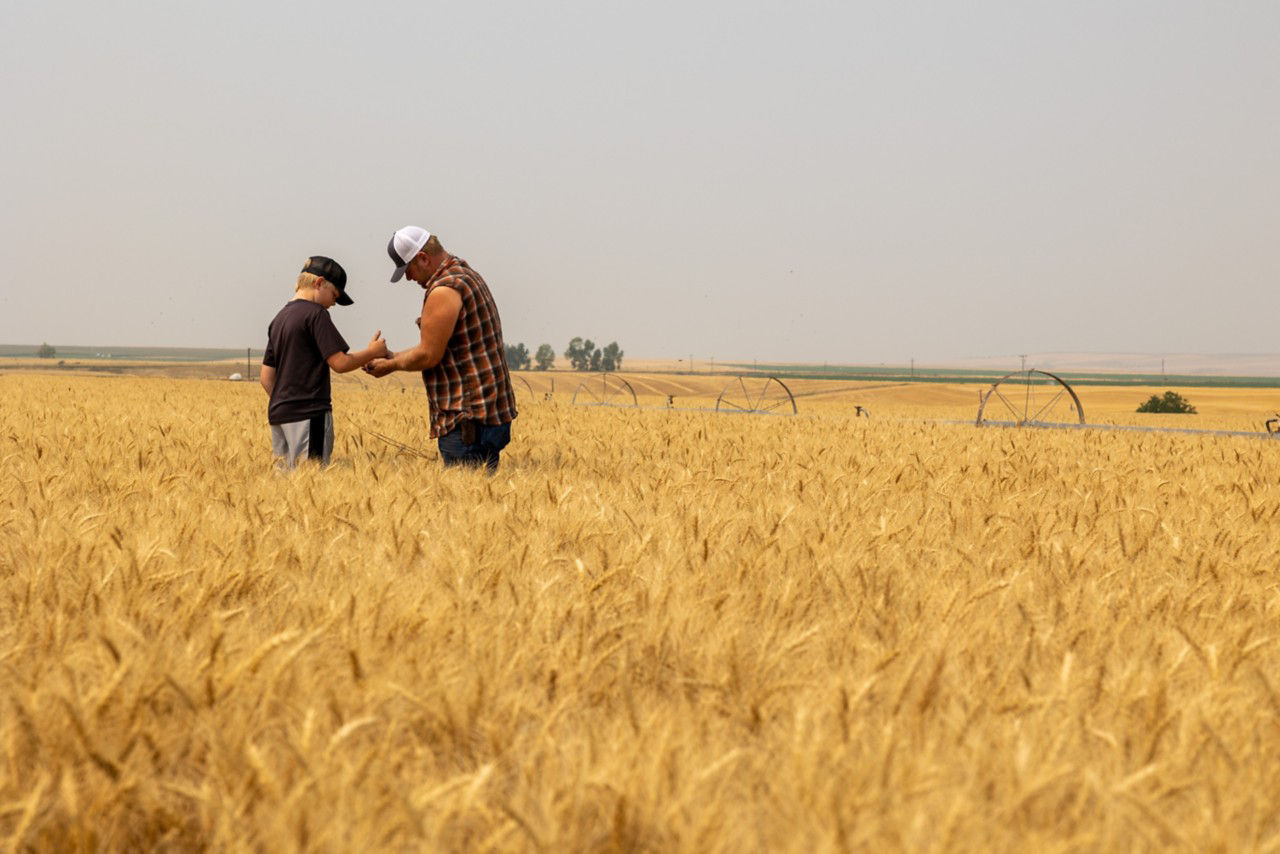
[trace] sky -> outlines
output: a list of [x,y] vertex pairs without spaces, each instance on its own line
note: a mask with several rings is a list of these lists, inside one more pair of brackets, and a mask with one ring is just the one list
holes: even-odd
[[355,306],[333,309],[336,324],[355,348],[380,328],[394,350],[413,343],[422,293],[415,283],[390,284],[386,241],[400,225],[423,225],[486,278],[499,306],[507,341],[564,348],[572,336],[618,342],[628,357],[896,363],[1042,352],[1280,353],[1280,2],[1099,2],[555,2],[72,2],[6,0],[0,37],[0,342],[131,346],[259,347],[309,254],[331,255],[345,265]]

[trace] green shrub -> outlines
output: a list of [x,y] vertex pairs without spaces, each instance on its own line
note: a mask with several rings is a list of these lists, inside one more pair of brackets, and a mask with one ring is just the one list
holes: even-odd
[[1154,394],[1144,403],[1139,406],[1136,411],[1146,413],[1179,413],[1196,414],[1196,408],[1187,400],[1175,391],[1166,391],[1163,396]]

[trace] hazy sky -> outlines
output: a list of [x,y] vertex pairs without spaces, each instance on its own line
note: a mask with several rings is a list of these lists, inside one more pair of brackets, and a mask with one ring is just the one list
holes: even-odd
[[1280,2],[1253,2],[731,2],[367,3],[157,2],[68,3],[5,0],[0,39],[0,343],[260,347],[307,254],[331,254],[348,269],[355,307],[333,309],[338,327],[355,346],[381,327],[393,349],[411,344],[422,292],[412,283],[389,284],[385,243],[398,225],[427,226],[489,280],[510,342],[565,344],[573,334],[619,342],[629,356],[893,362],[1050,351],[1280,352]]

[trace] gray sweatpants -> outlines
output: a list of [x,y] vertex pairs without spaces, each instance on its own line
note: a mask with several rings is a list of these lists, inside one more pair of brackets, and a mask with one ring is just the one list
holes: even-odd
[[296,465],[299,458],[318,460],[322,466],[330,462],[334,438],[332,412],[307,420],[271,426],[273,452],[284,469],[291,469]]

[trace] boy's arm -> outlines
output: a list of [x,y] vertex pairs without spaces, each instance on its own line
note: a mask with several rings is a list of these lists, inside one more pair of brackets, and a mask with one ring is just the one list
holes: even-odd
[[336,352],[326,358],[329,367],[337,373],[345,373],[357,370],[377,358],[386,358],[388,351],[379,329],[372,338],[368,347],[355,353]]
[[260,368],[260,375],[259,380],[265,392],[270,396],[273,390],[276,377],[276,368],[264,364]]

